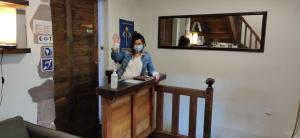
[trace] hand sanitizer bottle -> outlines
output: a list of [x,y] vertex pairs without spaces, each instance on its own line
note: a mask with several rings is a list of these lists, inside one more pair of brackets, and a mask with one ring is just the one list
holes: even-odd
[[116,88],[118,87],[118,76],[116,72],[116,70],[114,70],[114,71],[111,75],[111,88],[115,89]]

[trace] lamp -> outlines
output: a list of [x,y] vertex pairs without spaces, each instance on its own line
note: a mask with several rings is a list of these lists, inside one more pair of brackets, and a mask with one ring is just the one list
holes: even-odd
[[24,0],[0,0],[0,47],[9,48],[16,48],[17,44],[16,38],[17,36],[17,11],[15,10],[19,9],[22,9],[29,5],[29,2]]
[[14,8],[1,6],[0,9],[0,47],[11,48],[16,48],[16,13],[16,9]]
[[190,32],[188,37],[190,40],[190,44],[195,45],[199,44],[198,43],[198,32]]
[[[200,23],[200,22],[195,21],[194,23],[193,21],[192,30],[189,34],[189,36],[188,36],[191,41],[191,44],[194,45],[198,45],[198,42],[200,42],[199,37],[198,38],[200,31],[201,33],[202,29]],[[196,28],[197,26],[197,30]]]

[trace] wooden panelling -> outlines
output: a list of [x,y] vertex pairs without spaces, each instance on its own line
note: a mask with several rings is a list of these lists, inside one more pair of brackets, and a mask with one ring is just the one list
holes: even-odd
[[137,127],[136,134],[138,135],[142,134],[142,132],[149,128],[151,128],[150,123],[150,117],[151,119],[150,112],[151,105],[150,98],[151,94],[149,90],[149,87],[138,92],[135,96],[135,103],[134,105],[136,109],[136,129]]
[[[97,64],[93,62],[93,59],[97,59],[93,53],[97,46],[97,33],[86,33],[86,28],[82,27],[81,24],[86,23],[92,24],[93,26],[97,26],[97,0],[51,0],[50,3],[52,13],[53,35],[54,58],[55,68],[54,74],[55,90],[56,118],[55,122],[58,130],[62,130],[82,137],[98,137],[98,97],[95,93],[95,88],[98,84]],[[98,28],[92,28],[96,30]]]
[[125,96],[127,97],[122,98],[114,103],[112,105],[111,124],[111,132],[114,132],[112,133],[111,134],[111,138],[130,138],[131,136],[131,97],[129,96]]
[[[102,96],[102,117],[103,121],[102,126],[103,126],[102,133],[102,138],[122,138],[126,137],[131,138],[145,138],[149,136],[153,132],[155,127],[153,122],[154,120],[154,87],[156,84],[150,84],[144,81],[139,88],[132,90],[135,92],[127,92],[130,94],[125,95],[115,98],[111,98]],[[105,86],[98,88],[99,91],[103,90]],[[139,85],[138,83],[134,85]],[[122,85],[120,86],[122,89]]]

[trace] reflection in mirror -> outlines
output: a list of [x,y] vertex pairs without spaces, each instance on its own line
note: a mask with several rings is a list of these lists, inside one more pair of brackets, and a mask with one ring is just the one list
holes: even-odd
[[159,48],[191,49],[208,49],[225,50],[248,51],[259,52],[263,52],[264,46],[264,40],[266,24],[266,18],[267,12],[249,12],[247,13],[236,13],[222,14],[200,15],[169,16],[163,16],[159,17]]

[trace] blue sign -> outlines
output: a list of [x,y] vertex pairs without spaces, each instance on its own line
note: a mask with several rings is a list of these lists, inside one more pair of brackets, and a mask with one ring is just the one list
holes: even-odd
[[120,25],[119,26],[120,31],[119,29],[120,41],[120,48],[129,48],[130,46],[131,40],[134,30],[134,23],[133,21],[129,21],[121,19],[119,21]]
[[41,59],[41,64],[42,66],[41,67],[42,71],[53,71],[53,58],[44,58],[46,59]]
[[53,57],[53,47],[44,47],[44,53],[45,57]]

